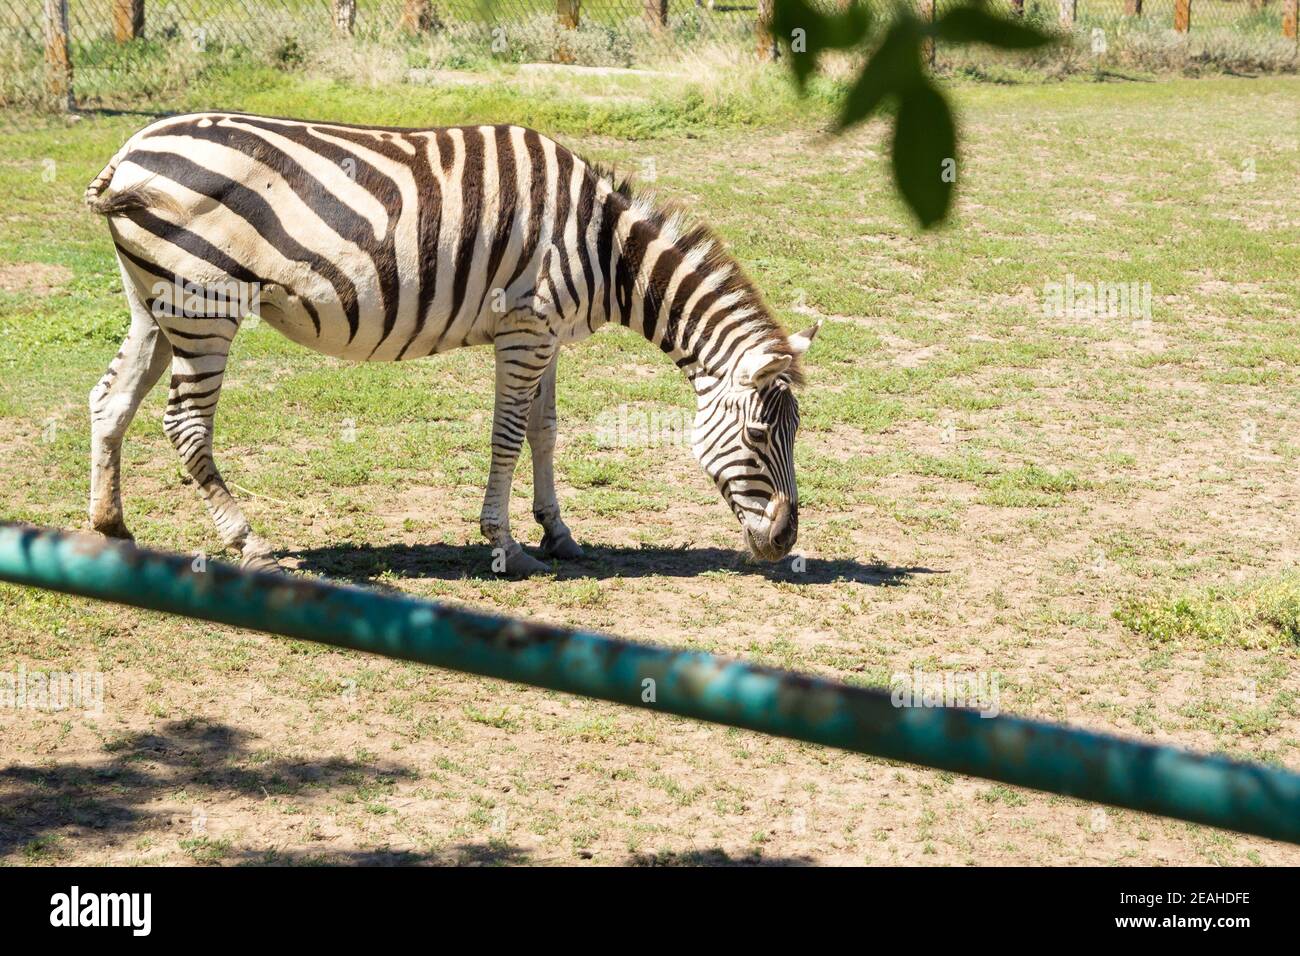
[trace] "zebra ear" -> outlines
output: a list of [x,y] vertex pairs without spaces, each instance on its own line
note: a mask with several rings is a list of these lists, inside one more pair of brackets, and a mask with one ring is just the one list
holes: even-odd
[[805,353],[810,346],[813,339],[822,326],[824,320],[819,319],[813,326],[799,333],[790,336],[788,340],[791,348],[795,355],[801,355]]
[[743,387],[758,387],[788,369],[793,360],[792,356],[784,354],[763,352],[751,352],[743,357],[739,363],[736,380]]

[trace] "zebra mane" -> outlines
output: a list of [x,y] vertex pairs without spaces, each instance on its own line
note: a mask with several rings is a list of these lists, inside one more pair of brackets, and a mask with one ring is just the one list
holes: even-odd
[[675,246],[693,267],[709,272],[725,270],[725,277],[716,290],[719,297],[734,297],[736,306],[750,309],[750,326],[762,336],[751,348],[759,348],[771,354],[790,356],[791,362],[783,376],[791,385],[802,386],[805,380],[800,358],[790,347],[788,331],[774,317],[755,286],[729,252],[716,232],[706,225],[692,222],[686,210],[678,203],[662,200],[651,190],[633,187],[630,175],[618,178],[613,168],[594,163],[588,163],[594,174],[627,202],[630,208],[655,228],[661,238]]

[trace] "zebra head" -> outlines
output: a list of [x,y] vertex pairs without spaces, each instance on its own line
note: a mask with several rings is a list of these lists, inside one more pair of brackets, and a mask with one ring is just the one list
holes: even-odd
[[698,409],[694,424],[693,451],[742,525],[744,546],[755,559],[777,561],[792,550],[798,533],[798,498],[792,454],[800,416],[794,389],[799,377],[794,363],[808,348],[821,323],[788,338],[787,348],[773,348],[769,341],[741,355],[730,376],[698,382]]

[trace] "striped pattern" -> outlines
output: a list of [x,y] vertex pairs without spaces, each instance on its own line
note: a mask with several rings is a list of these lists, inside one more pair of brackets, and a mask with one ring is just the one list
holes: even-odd
[[793,545],[797,503],[791,454],[798,415],[792,388],[799,380],[798,359],[815,331],[787,338],[740,270],[705,229],[689,229],[552,140],[519,126],[483,126],[414,130],[308,122],[229,113],[205,113],[165,119],[133,135],[86,191],[87,203],[108,218],[132,312],[132,327],[120,353],[91,396],[93,443],[91,520],[106,533],[124,535],[117,464],[122,433],[143,396],[170,362],[172,374],[165,428],[206,499],[224,540],[253,563],[272,563],[269,546],[255,536],[221,479],[212,456],[213,422],[231,341],[249,310],[295,341],[326,354],[359,361],[405,360],[468,345],[492,344],[497,358],[492,462],[480,524],[505,570],[521,574],[541,568],[510,536],[507,504],[515,464],[526,438],[534,460],[534,508],[548,556],[575,557],[581,553],[560,517],[553,479],[555,363],[558,349],[611,321],[632,328],[660,347],[692,381],[699,396],[694,449],[741,522],[751,551],[762,557],[780,556]]

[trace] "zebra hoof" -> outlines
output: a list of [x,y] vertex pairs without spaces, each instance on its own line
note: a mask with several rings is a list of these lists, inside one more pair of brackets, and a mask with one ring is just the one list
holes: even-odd
[[95,525],[95,530],[106,537],[113,539],[121,540],[130,543],[134,543],[134,537],[125,524],[123,519],[120,518],[115,521]]
[[506,554],[503,575],[514,578],[523,578],[541,574],[550,573],[551,569],[547,564],[533,557],[520,549],[512,553]]
[[284,570],[273,556],[268,553],[244,555],[239,565],[245,570],[276,573]]
[[242,568],[253,571],[276,572],[283,570],[281,566],[274,558],[269,544],[263,540],[250,535],[241,550],[242,557],[240,564]]
[[576,543],[571,534],[565,533],[555,538],[548,533],[544,534],[541,543],[541,549],[546,556],[563,560],[571,560],[582,559],[585,555],[583,549]]

